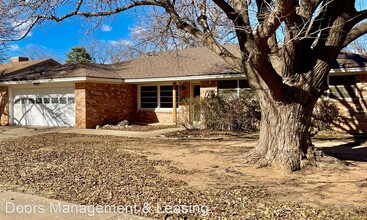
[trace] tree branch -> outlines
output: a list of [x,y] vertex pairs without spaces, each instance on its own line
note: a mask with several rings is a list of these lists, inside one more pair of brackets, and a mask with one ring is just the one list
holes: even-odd
[[179,15],[172,4],[167,0],[163,1],[161,7],[163,7],[173,20],[175,23],[177,28],[192,35],[197,37],[203,41],[207,46],[207,47],[218,55],[225,61],[236,69],[241,71],[241,59],[237,57],[230,52],[222,45],[217,42],[214,38],[211,33],[205,33],[194,27],[183,20]]
[[45,14],[43,14],[32,16],[29,17],[29,20],[32,20],[31,24],[30,24],[21,36],[17,38],[7,39],[0,39],[0,40],[5,41],[16,41],[24,39],[29,33],[31,30],[36,24],[37,23],[42,20],[53,20],[57,22],[60,22],[68,18],[75,16],[82,16],[87,18],[90,17],[98,17],[112,15],[120,13],[120,12],[128,10],[135,7],[142,6],[161,6],[160,2],[158,2],[154,0],[148,0],[133,2],[122,7],[114,8],[116,9],[106,11],[92,12],[80,11],[82,5],[84,1],[85,0],[79,0],[74,10],[62,16],[56,16],[53,14],[49,15]]
[[365,22],[353,28],[348,34],[343,44],[343,48],[345,47],[352,42],[362,36],[367,33],[367,22]]

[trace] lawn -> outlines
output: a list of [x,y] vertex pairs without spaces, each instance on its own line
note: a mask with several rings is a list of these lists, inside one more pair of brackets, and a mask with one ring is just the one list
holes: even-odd
[[[0,190],[12,190],[80,204],[97,205],[130,205],[135,204],[138,208],[136,214],[161,219],[322,219],[367,219],[367,175],[367,162],[363,160],[355,160],[348,158],[341,162],[331,162],[325,166],[292,174],[281,174],[267,168],[254,168],[243,163],[243,154],[250,150],[256,142],[256,134],[245,137],[215,135],[211,138],[191,137],[142,139],[107,136],[103,137],[99,136],[54,133],[29,137],[0,140]],[[316,145],[321,146],[328,152],[335,153],[343,146],[354,149],[344,143],[352,140],[316,140]],[[141,211],[145,204],[149,204],[152,210],[148,214]],[[356,149],[364,149],[365,142],[360,142]]]

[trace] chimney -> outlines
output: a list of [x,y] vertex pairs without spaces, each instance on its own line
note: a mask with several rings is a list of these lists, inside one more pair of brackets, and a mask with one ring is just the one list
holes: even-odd
[[25,61],[29,61],[30,60],[26,57],[11,57],[10,60],[11,63],[16,63]]

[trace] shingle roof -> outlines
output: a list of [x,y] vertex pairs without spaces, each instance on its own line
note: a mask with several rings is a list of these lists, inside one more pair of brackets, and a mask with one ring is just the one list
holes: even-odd
[[[235,73],[240,71],[235,70],[215,53],[205,47],[199,48],[190,48],[177,51],[164,52],[158,55],[142,57],[128,61],[126,61],[112,65],[112,67],[123,79],[136,78],[172,77],[181,76],[203,75],[222,74]],[[237,45],[226,45],[227,49],[238,56],[239,52]]]
[[45,59],[41,60],[33,60],[29,61],[13,62],[5,64],[0,64],[0,76],[7,74],[15,73],[19,71],[21,71],[34,66],[38,66],[47,63],[52,63],[55,65],[59,65],[59,63],[58,63],[52,59]]
[[[0,81],[32,80],[41,79],[63,78],[80,77],[91,77],[113,79],[135,79],[186,76],[190,76],[238,73],[239,71],[232,68],[223,60],[213,52],[205,47],[199,48],[192,48],[169,52],[165,52],[152,56],[146,56],[131,60],[109,65],[84,63],[68,64],[52,68],[46,71],[40,72],[8,74],[0,77]],[[367,56],[347,53],[341,53],[338,57],[337,61],[333,64],[333,68],[355,68],[367,66]],[[226,45],[227,49],[236,55],[240,55],[237,45]]]
[[367,55],[365,54],[359,54],[347,53],[343,52],[339,54],[337,60],[332,64],[332,68],[352,68],[367,67]]

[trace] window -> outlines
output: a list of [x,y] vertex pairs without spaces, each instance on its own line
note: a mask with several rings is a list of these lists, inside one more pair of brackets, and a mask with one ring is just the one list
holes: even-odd
[[218,81],[218,95],[226,99],[246,98],[250,98],[253,96],[253,92],[252,92],[248,83],[247,80],[224,80],[222,81]]
[[36,99],[36,104],[42,104],[42,98],[38,97]]
[[173,95],[172,86],[160,86],[160,107],[163,108],[172,108],[173,106]]
[[59,99],[59,103],[62,104],[67,104],[67,98],[66,97],[62,97]]
[[35,104],[35,99],[33,98],[28,98],[28,104]]
[[44,97],[43,99],[43,103],[46,104],[50,104],[50,98],[48,98]]
[[53,97],[52,99],[51,97],[51,103],[54,104],[58,104],[59,100],[57,97]]
[[68,97],[68,103],[70,104],[74,104],[75,102],[75,98],[73,97]]
[[347,75],[343,76],[329,76],[329,89],[327,92],[327,96],[332,99],[357,98],[356,97],[356,79],[355,75]]
[[28,99],[26,98],[21,98],[21,104],[27,104]]
[[[141,86],[140,89],[140,107],[144,109],[145,108],[151,109],[160,108],[172,108],[173,106],[173,95],[172,86],[170,85],[162,85],[160,86]],[[176,103],[178,103],[178,95],[176,98]]]
[[141,96],[140,97],[141,108],[156,108],[158,105],[157,99],[158,95],[158,87],[156,86],[142,86],[140,92]]

